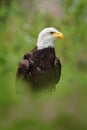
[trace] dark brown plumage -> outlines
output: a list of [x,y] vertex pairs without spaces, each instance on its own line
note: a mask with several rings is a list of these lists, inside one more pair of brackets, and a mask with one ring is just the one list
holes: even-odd
[[34,89],[41,89],[45,88],[50,87],[54,88],[55,86],[58,82],[60,78],[61,72],[61,66],[60,62],[58,58],[56,58],[55,53],[55,52],[54,48],[48,47],[50,48],[48,48],[41,50],[38,51],[36,47],[33,51],[32,51],[29,53],[24,55],[24,56],[20,62],[17,70],[17,78],[27,81],[33,90]]

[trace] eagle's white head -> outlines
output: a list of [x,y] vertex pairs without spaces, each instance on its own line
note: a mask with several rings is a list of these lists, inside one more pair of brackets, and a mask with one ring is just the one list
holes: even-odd
[[56,29],[52,27],[48,27],[48,28],[43,29],[39,34],[37,42],[37,49],[43,49],[49,47],[54,47],[54,43],[57,38],[63,39],[63,34]]

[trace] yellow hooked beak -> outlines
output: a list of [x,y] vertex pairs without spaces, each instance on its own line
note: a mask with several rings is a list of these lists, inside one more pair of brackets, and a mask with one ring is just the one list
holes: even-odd
[[63,39],[64,37],[64,36],[61,32],[57,32],[52,35],[56,38],[58,38]]

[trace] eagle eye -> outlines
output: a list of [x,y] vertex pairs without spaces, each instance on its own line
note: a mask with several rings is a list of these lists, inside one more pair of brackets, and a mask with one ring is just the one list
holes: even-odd
[[50,32],[50,34],[53,34],[55,32]]

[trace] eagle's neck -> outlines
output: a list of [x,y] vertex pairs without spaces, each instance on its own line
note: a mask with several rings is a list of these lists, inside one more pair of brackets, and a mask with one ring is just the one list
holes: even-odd
[[39,50],[49,48],[54,48],[54,42],[52,41],[49,42],[48,40],[42,41],[38,40],[37,43],[37,49]]

